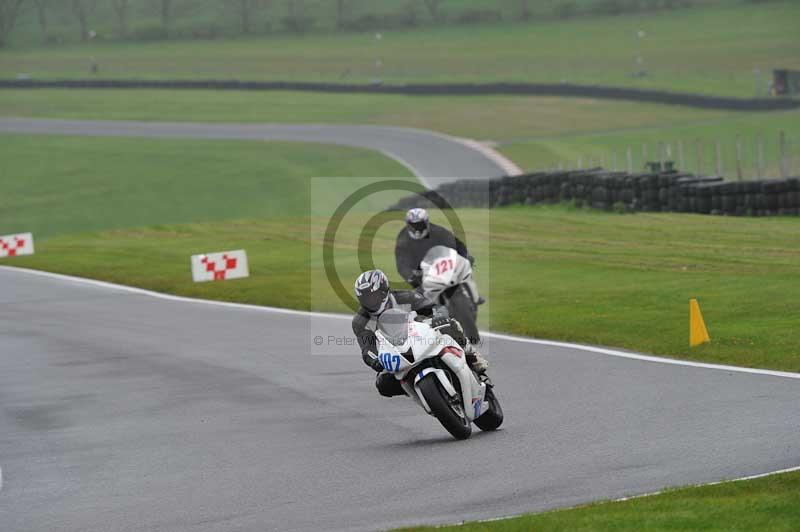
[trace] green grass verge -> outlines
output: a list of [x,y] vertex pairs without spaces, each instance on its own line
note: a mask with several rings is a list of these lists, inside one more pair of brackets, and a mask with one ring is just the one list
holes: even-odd
[[[397,163],[372,151],[312,144],[235,141],[4,135],[0,135],[0,235],[29,230],[40,236],[124,227],[249,217],[271,217],[310,212],[310,177],[341,176],[335,180],[317,180],[317,191],[335,202],[344,199],[342,183],[351,185],[362,177],[409,177],[409,171]],[[361,206],[367,209],[383,208],[387,203],[386,197],[372,199]]]
[[[653,13],[563,20],[536,20],[528,24],[482,25],[423,29],[404,32],[385,32],[379,42],[372,33],[361,34],[289,36],[208,42],[160,42],[148,44],[92,44],[4,51],[0,67],[0,76],[9,77],[26,72],[37,78],[87,77],[90,61],[97,61],[102,78],[190,78],[318,80],[364,82],[377,77],[389,82],[490,81],[495,80],[581,83],[628,86],[751,97],[755,94],[754,68],[759,68],[765,81],[774,67],[800,68],[800,43],[796,29],[800,6],[795,2],[772,2],[753,5],[736,2],[718,6]],[[632,77],[633,70],[647,69],[647,77]],[[644,61],[641,67],[633,62],[639,48]],[[645,37],[637,40],[636,33],[644,30]]]
[[[673,214],[621,215],[559,207],[459,211],[471,249],[478,259],[477,277],[490,302],[482,310],[485,327],[519,334],[612,346],[681,358],[800,372],[800,349],[796,340],[796,318],[800,313],[796,289],[800,266],[800,218],[745,219]],[[4,263],[105,280],[188,296],[326,311],[346,310],[326,282],[318,257],[327,219],[300,217],[173,225],[54,237],[37,242],[37,256],[8,259]],[[252,277],[239,282],[193,284],[188,269],[189,254],[236,248],[248,249]],[[346,218],[336,241],[338,269],[347,288],[359,271],[356,241],[367,216],[355,214]],[[699,298],[713,342],[694,349],[688,347],[688,299]],[[379,230],[373,246],[375,263],[394,275],[393,243],[403,215]]]
[[618,502],[601,502],[579,507],[483,523],[468,523],[461,526],[439,527],[422,527],[403,529],[408,532],[506,532],[526,531],[547,532],[664,532],[687,531],[726,532],[796,532],[800,517],[800,471],[745,481],[738,481],[706,486],[677,489],[657,495]]

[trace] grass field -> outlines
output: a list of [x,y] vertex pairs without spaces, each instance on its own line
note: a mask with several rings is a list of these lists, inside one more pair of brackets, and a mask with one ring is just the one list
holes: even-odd
[[755,177],[756,137],[763,135],[766,176],[778,176],[778,130],[785,130],[789,143],[790,169],[800,173],[800,111],[749,113],[698,110],[677,106],[582,99],[535,97],[412,97],[388,95],[338,95],[283,92],[262,93],[198,91],[9,90],[0,92],[0,116],[17,116],[61,118],[196,121],[384,124],[423,128],[497,142],[500,150],[525,169],[549,168],[559,164],[576,166],[579,156],[584,167],[604,161],[607,168],[612,168],[612,155],[616,152],[618,169],[626,168],[625,151],[631,145],[635,170],[643,167],[642,144],[648,144],[648,160],[655,160],[658,142],[670,143],[674,160],[678,160],[678,140],[684,143],[684,169],[696,171],[695,141],[700,139],[703,154],[701,168],[706,173],[715,172],[715,141],[722,141],[723,169],[729,177],[735,176],[735,136],[742,135],[745,177]]
[[[31,230],[40,237],[75,232],[171,223],[207,221],[246,217],[270,218],[309,211],[309,178],[317,176],[343,176],[334,183],[353,183],[348,177],[376,176],[409,177],[409,172],[397,163],[371,151],[311,144],[224,141],[66,137],[0,135],[0,234]],[[338,186],[325,191],[333,201],[344,198]],[[386,203],[374,200],[363,205],[366,209],[383,207]]]
[[[90,62],[97,62],[101,78],[189,78],[319,80],[362,82],[377,78],[388,82],[485,81],[497,80],[581,83],[630,86],[750,97],[756,93],[754,68],[760,69],[765,82],[775,67],[800,68],[800,40],[796,30],[800,7],[796,2],[771,2],[746,5],[738,2],[709,7],[662,12],[651,14],[534,21],[528,24],[483,25],[423,29],[401,32],[384,32],[378,41],[373,33],[361,34],[288,36],[221,41],[161,42],[149,44],[92,44],[4,51],[0,57],[0,76],[8,78],[24,72],[36,78],[87,77]],[[647,69],[649,76],[633,78],[632,71]],[[640,66],[633,62],[640,50],[644,63]],[[641,29],[644,38],[635,37]]]
[[[626,153],[630,146],[634,171],[643,168],[645,161],[659,161],[659,146],[671,150],[669,158],[679,164],[683,149],[683,165],[678,164],[683,170],[708,174],[716,174],[716,142],[720,141],[722,161],[722,174],[730,179],[736,179],[736,148],[738,135],[742,146],[741,166],[743,179],[755,179],[758,175],[758,138],[762,137],[763,177],[780,177],[779,132],[783,130],[786,136],[788,175],[800,175],[800,111],[769,113],[731,113],[716,119],[689,121],[682,124],[671,123],[567,135],[544,135],[534,139],[503,142],[499,150],[525,169],[547,169],[559,165],[576,167],[579,157],[584,168],[592,165],[627,170]],[[647,155],[642,154],[644,144]]]
[[[800,308],[796,285],[800,269],[800,218],[742,219],[676,214],[619,215],[557,207],[521,207],[490,211],[463,211],[458,213],[466,226],[469,244],[478,259],[477,277],[490,302],[484,310],[484,325],[498,331],[611,346],[676,357],[800,372],[800,348],[796,340],[796,323]],[[2,262],[115,282],[190,296],[305,309],[340,311],[347,309],[333,294],[315,257],[319,251],[326,219],[301,216],[181,225],[166,224],[148,228],[58,236],[37,242],[37,255]],[[228,283],[192,284],[187,265],[188,255],[211,250],[241,248],[249,250],[252,278]],[[359,271],[356,239],[366,219],[365,215],[348,216],[337,239],[337,266],[347,287]],[[688,349],[688,300],[694,297],[700,301],[713,342],[695,349]],[[394,275],[393,240],[403,215],[398,212],[397,221],[381,229],[373,246],[376,263]]]
[[689,531],[722,532],[794,532],[800,522],[800,471],[743,482],[731,482],[715,485],[672,490],[659,495],[619,502],[603,502],[575,508],[530,515],[511,519],[449,527],[424,527],[404,529],[408,532],[510,532],[525,531],[548,532],[662,532]]

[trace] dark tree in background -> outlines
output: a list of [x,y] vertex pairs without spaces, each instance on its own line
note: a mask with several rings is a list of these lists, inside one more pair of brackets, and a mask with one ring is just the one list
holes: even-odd
[[235,0],[235,2],[238,6],[240,23],[240,32],[243,34],[249,34],[253,32],[253,22],[257,13],[261,10],[270,8],[271,0]]
[[160,0],[160,12],[161,24],[164,31],[167,32],[171,29],[172,23],[172,0]]
[[113,8],[117,17],[119,36],[125,38],[128,32],[128,8],[129,0],[111,0]]
[[532,13],[530,7],[530,0],[519,0],[519,17],[523,20],[528,20],[532,17]]
[[288,13],[290,17],[305,17],[305,2],[302,0],[287,0]]
[[337,28],[342,29],[346,28],[348,22],[349,16],[350,2],[347,0],[336,0],[336,22]]
[[32,0],[37,10],[37,18],[40,30],[42,42],[47,43],[48,25],[48,20],[47,11],[51,0]]
[[251,20],[254,0],[239,0],[240,12],[240,30],[242,34],[247,34],[251,33]]
[[88,19],[90,14],[96,6],[96,0],[72,0],[71,5],[73,14],[78,21],[80,30],[81,41],[86,43],[89,39],[89,29],[88,25],[89,23]]
[[4,46],[6,44],[8,36],[13,29],[19,14],[20,8],[24,2],[24,0],[0,0],[0,46]]
[[288,15],[284,20],[284,24],[288,30],[298,33],[302,33],[308,31],[313,25],[313,19],[307,15],[306,7],[304,0],[287,0]]
[[443,22],[444,18],[444,14],[441,9],[441,0],[423,0],[433,20],[438,23]]

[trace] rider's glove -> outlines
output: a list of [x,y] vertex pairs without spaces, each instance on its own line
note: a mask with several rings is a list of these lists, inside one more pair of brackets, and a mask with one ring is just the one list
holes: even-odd
[[431,327],[435,328],[443,326],[448,325],[450,324],[450,320],[448,317],[440,316],[436,316],[432,318],[431,323]]
[[433,306],[431,313],[432,318],[438,318],[449,319],[450,315],[448,310],[446,306],[437,304]]
[[406,280],[411,286],[416,287],[420,285],[422,280],[422,271],[418,269],[413,270],[411,276]]
[[362,353],[362,358],[367,365],[377,372],[384,370],[383,366],[377,356],[373,351],[369,350],[363,350]]

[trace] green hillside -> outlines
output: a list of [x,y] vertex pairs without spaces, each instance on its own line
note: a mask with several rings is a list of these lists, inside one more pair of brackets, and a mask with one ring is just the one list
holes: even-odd
[[[800,68],[800,38],[797,31],[800,4],[793,2],[743,3],[739,1],[687,9],[563,19],[534,18],[524,23],[488,23],[394,30],[362,33],[323,33],[300,36],[286,33],[211,41],[185,40],[146,43],[112,42],[99,37],[86,44],[12,47],[0,55],[0,77],[12,77],[22,74],[38,78],[77,78],[95,75],[106,78],[291,80],[361,82],[380,79],[386,82],[532,81],[615,85],[739,96],[755,96],[757,79],[762,93],[774,67]],[[24,23],[14,35],[27,36]],[[89,71],[95,65],[96,75]]]

